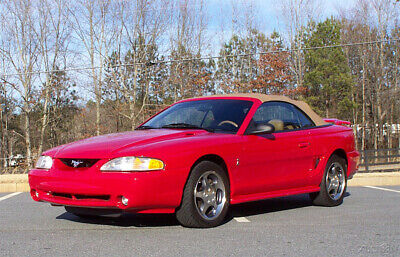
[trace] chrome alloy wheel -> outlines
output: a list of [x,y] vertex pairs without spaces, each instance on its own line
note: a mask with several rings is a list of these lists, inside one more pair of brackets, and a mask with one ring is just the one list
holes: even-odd
[[196,184],[194,191],[194,200],[197,210],[202,217],[207,220],[213,220],[217,218],[220,214],[223,209],[226,202],[225,187],[224,183],[221,177],[214,171],[207,171],[201,175]]
[[328,194],[331,199],[336,201],[337,200],[341,197],[344,191],[346,183],[344,168],[342,166],[339,162],[335,162],[331,164],[327,173],[326,180],[326,189]]

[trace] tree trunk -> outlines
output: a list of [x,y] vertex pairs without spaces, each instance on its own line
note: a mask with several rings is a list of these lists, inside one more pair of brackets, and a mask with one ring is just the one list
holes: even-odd
[[31,148],[31,144],[30,123],[29,114],[28,110],[25,110],[25,120],[24,124],[25,134],[26,155],[27,168],[29,169],[32,168],[32,159]]
[[[136,95],[137,85],[138,69],[138,65],[135,64],[134,67],[134,72],[133,89],[133,98],[130,103],[130,108],[131,126],[131,130],[134,130],[135,128],[135,113]],[[134,57],[134,63],[136,63],[136,57]]]
[[46,80],[45,87],[45,99],[43,109],[42,124],[40,134],[40,138],[38,150],[38,157],[40,156],[43,151],[44,137],[48,122],[48,111],[49,93],[49,77],[48,75]]
[[366,103],[365,99],[366,95],[365,92],[366,74],[365,76],[366,70],[366,68],[365,55],[363,50],[362,59],[362,137],[361,150],[365,150],[366,129],[366,113],[365,115],[366,110],[365,105]]

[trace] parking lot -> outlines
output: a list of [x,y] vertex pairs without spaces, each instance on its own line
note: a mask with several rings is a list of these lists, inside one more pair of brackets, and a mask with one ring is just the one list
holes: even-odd
[[350,187],[342,206],[332,208],[312,206],[307,195],[302,195],[268,200],[235,206],[231,210],[231,218],[222,226],[210,229],[190,229],[181,227],[176,221],[173,215],[155,215],[139,216],[127,214],[119,218],[82,219],[68,213],[61,207],[52,207],[48,204],[34,202],[26,192],[15,195],[0,194],[0,256],[136,256],[140,255],[155,256],[324,256],[400,256],[400,186],[396,187]]

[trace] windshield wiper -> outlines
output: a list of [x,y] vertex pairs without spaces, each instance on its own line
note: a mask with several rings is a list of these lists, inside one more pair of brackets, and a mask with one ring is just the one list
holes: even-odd
[[136,130],[141,130],[152,129],[156,129],[156,127],[148,126],[149,125],[145,125],[141,126],[135,129]]
[[198,129],[205,130],[209,132],[213,132],[213,130],[208,128],[200,127],[196,125],[184,123],[174,123],[170,124],[164,125],[160,128],[172,128],[189,129]]

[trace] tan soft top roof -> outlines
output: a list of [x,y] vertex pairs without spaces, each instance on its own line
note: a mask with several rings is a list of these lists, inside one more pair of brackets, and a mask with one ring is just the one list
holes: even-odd
[[310,117],[317,127],[318,126],[329,124],[328,123],[324,121],[321,117],[314,112],[306,102],[293,100],[285,96],[277,95],[269,95],[257,93],[239,93],[237,94],[229,94],[221,95],[203,96],[206,97],[245,97],[258,99],[262,102],[278,101],[291,103],[292,104],[296,106]]

